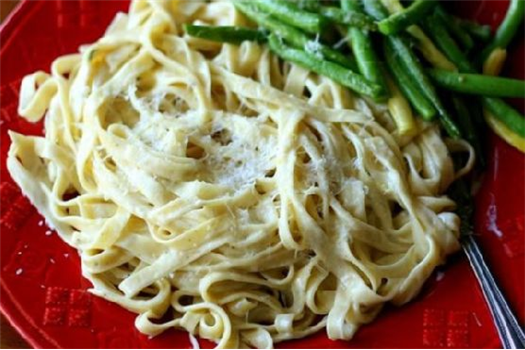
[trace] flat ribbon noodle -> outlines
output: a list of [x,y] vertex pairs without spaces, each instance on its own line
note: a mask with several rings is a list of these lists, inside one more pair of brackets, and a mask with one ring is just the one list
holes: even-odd
[[184,23],[219,25],[251,25],[229,2],[134,0],[128,14],[119,13],[102,38],[73,55],[57,58],[50,73],[36,72],[22,81],[19,113],[31,122],[45,118],[45,137],[26,136],[12,132],[7,166],[14,180],[65,241],[79,250],[84,275],[93,283],[92,292],[139,314],[135,324],[141,332],[154,336],[173,326],[217,342],[219,347],[272,347],[275,342],[304,337],[326,327],[331,339],[350,339],[361,324],[370,322],[386,302],[401,304],[413,298],[437,265],[458,248],[459,220],[451,211],[455,203],[442,195],[456,176],[448,150],[469,152],[471,159],[458,175],[466,173],[473,165],[473,149],[464,142],[444,142],[437,127],[418,121],[418,131],[410,140],[397,140],[385,106],[364,100],[330,80],[279,60],[264,46],[247,41],[237,46],[188,37],[181,28]]

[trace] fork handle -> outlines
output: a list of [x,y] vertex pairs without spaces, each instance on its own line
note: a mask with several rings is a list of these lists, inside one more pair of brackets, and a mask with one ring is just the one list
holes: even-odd
[[463,244],[463,248],[469,260],[480,285],[495,323],[496,328],[504,349],[525,349],[525,335],[523,329],[519,324],[515,316],[511,310],[496,282],[485,261],[477,243],[472,235],[469,235],[464,238]]

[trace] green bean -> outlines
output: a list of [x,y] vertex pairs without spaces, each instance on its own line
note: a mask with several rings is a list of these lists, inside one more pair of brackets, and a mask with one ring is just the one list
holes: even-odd
[[377,84],[381,87],[382,92],[379,98],[380,100],[388,96],[388,90],[379,60],[372,46],[369,34],[361,32],[358,28],[349,28],[348,34],[347,34],[350,39],[350,44],[354,55],[356,59],[359,70],[365,77],[367,79]]
[[319,0],[298,0],[297,3],[297,5],[300,9],[305,10],[311,12],[318,12],[321,6]]
[[353,27],[360,28],[373,31],[377,30],[377,26],[374,20],[367,15],[349,10],[342,11],[340,8],[324,6],[320,8],[320,14],[333,21],[338,24],[351,26]]
[[497,98],[483,97],[482,100],[483,106],[489,110],[497,119],[501,121],[510,129],[520,136],[525,138],[525,120],[524,116],[504,102],[503,100]]
[[[469,183],[466,178],[461,178],[456,181],[454,181],[448,189],[447,194],[456,204],[456,212],[460,219],[460,238],[465,239],[472,235],[474,231],[474,225],[473,221],[474,211],[474,202],[472,197]],[[453,159],[454,163],[457,163],[456,159]]]
[[[411,35],[406,36],[416,42],[414,43],[408,43],[413,47],[419,51],[429,63],[440,68],[455,70],[456,68],[445,56],[441,51],[439,51],[431,40],[423,31],[420,26],[416,25],[412,25],[405,30]],[[390,0],[386,1],[382,1],[391,13],[396,13],[403,10],[404,8],[400,0]]]
[[377,21],[379,21],[383,20],[389,16],[388,12],[383,6],[380,2],[379,0],[362,0],[362,4],[366,13]]
[[446,116],[439,114],[439,118],[438,120],[441,125],[449,136],[454,139],[459,139],[463,138],[461,131],[456,123],[448,113]]
[[[426,22],[428,29],[433,35],[440,49],[445,52],[450,59],[464,72],[471,73],[475,72],[474,66],[466,57],[457,46],[457,45],[451,37],[446,29],[440,21],[428,18]],[[521,136],[525,138],[525,117],[522,115],[499,98],[483,96],[481,100],[484,106],[499,120],[504,123],[507,127]]]
[[442,103],[436,91],[429,78],[426,74],[420,62],[414,54],[402,39],[395,36],[387,36],[387,45],[390,45],[392,52],[398,55],[404,68],[410,75],[425,96],[431,101],[433,105],[439,113],[440,119],[447,132],[450,136],[455,138],[460,137],[460,132],[452,118]]
[[490,25],[482,25],[475,22],[454,17],[461,28],[475,37],[483,41],[487,41],[490,40],[492,33]]
[[439,5],[436,9],[436,14],[441,17],[442,20],[447,23],[448,27],[452,33],[467,51],[474,47],[474,42],[472,38],[468,32],[463,30],[460,25],[456,18],[448,13]]
[[370,82],[360,75],[355,73],[348,69],[337,64],[324,60],[316,55],[305,51],[299,50],[286,46],[275,34],[271,34],[269,38],[269,46],[272,51],[286,61],[290,61],[314,72],[332,79],[340,84],[349,88],[361,94],[370,96],[375,98],[379,97],[381,90],[380,86]]
[[525,16],[525,1],[521,0],[511,0],[510,4],[505,17],[503,21],[498,28],[492,41],[483,51],[481,55],[483,62],[495,48],[506,48],[510,44]]
[[[446,109],[440,100],[434,87],[425,72],[420,62],[408,45],[402,38],[396,35],[385,36],[386,45],[390,46],[389,50],[391,50],[393,55],[398,55],[403,69],[405,69],[408,75],[412,80],[415,85],[421,89],[422,94],[429,100],[437,111],[439,115],[441,123],[449,135],[454,138],[460,138],[461,134],[459,129]],[[388,16],[388,13],[379,0],[363,0],[362,3],[364,6],[365,12],[377,20],[382,20]]]
[[239,44],[244,41],[253,41],[262,42],[266,41],[266,37],[261,31],[247,28],[231,26],[205,26],[184,24],[184,29],[187,34],[191,36],[212,41],[221,42],[225,42],[235,44]]
[[421,24],[430,35],[436,44],[457,67],[462,71],[472,73],[475,71],[473,66],[469,60],[466,57],[461,49],[457,45],[447,30],[441,18],[440,18],[435,15],[427,17]]
[[479,133],[483,133],[487,126],[484,116],[482,102],[482,98],[467,97],[463,99],[466,99],[470,113],[473,117],[473,122],[477,130],[479,130]]
[[327,23],[326,19],[318,14],[301,10],[297,5],[290,1],[282,0],[251,0],[246,2],[267,13],[289,25],[302,29],[307,32],[313,34],[318,34],[322,32],[326,29]]
[[462,131],[463,135],[465,135],[466,140],[474,147],[476,154],[478,160],[481,166],[485,165],[484,153],[481,144],[476,126],[472,120],[475,120],[472,116],[470,109],[462,99],[456,96],[452,96],[452,101],[457,117],[458,122]]
[[312,39],[296,28],[285,24],[268,15],[268,14],[259,12],[256,8],[246,1],[233,1],[236,8],[261,26],[274,33],[296,48],[319,54],[329,60],[356,71],[357,67],[355,61],[339,52],[324,45],[317,41]]
[[438,85],[449,90],[463,93],[496,97],[516,97],[521,98],[525,97],[525,81],[522,80],[476,74],[469,74],[459,73],[438,69],[428,69],[427,72]]
[[416,0],[407,8],[402,11],[396,13],[378,23],[378,27],[379,31],[386,35],[396,34],[413,24],[420,21],[437,6],[437,2],[430,0]]
[[365,13],[365,12],[359,0],[340,0],[340,5],[344,12],[345,11],[351,11],[361,13]]
[[410,102],[413,107],[424,120],[431,120],[436,116],[436,111],[432,104],[421,91],[420,89],[413,81],[402,66],[399,58],[393,50],[391,46],[385,40],[384,45],[384,52],[388,68],[402,93]]
[[[350,40],[350,45],[353,53],[356,59],[359,70],[365,77],[367,79],[381,86],[382,90],[382,97],[386,97],[388,94],[388,88],[381,69],[381,65],[372,45],[371,39],[368,33],[358,28],[349,27],[347,35]],[[356,1],[348,0],[343,0],[341,4],[343,11],[349,13],[352,11],[359,14],[360,9]]]
[[257,11],[257,9],[246,2],[242,1],[235,1],[234,4],[236,8],[258,24],[281,37],[295,47],[303,48],[311,39],[296,28],[287,25],[264,13]]

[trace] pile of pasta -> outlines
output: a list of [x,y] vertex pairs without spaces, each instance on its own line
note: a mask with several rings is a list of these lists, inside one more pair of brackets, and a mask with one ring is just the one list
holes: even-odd
[[[27,136],[12,132],[8,168],[14,180],[65,242],[79,250],[83,275],[93,283],[92,293],[137,313],[136,328],[152,337],[170,328],[184,329],[199,337],[216,341],[221,348],[251,347],[270,348],[275,342],[304,337],[326,327],[330,339],[350,339],[360,325],[370,322],[387,302],[402,304],[412,299],[438,264],[459,248],[459,218],[452,211],[456,204],[443,194],[450,184],[473,165],[473,151],[464,141],[444,141],[437,126],[419,121],[417,134],[399,136],[385,106],[357,96],[332,81],[277,59],[264,45],[246,41],[237,46],[188,37],[181,28],[184,23],[219,25],[251,25],[226,1],[133,1],[128,14],[119,13],[101,39],[76,53],[55,59],[50,73],[36,72],[22,81],[19,114],[33,122],[44,119],[45,136]],[[456,172],[449,152],[458,150],[470,152],[471,158],[464,168]]]

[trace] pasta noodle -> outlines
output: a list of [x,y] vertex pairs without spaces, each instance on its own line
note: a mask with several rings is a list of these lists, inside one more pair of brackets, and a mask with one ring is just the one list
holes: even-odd
[[[437,126],[417,121],[418,134],[400,138],[385,106],[357,96],[328,79],[279,60],[263,45],[245,41],[239,46],[209,42],[184,35],[181,24],[250,25],[228,2],[135,0],[128,14],[119,13],[102,38],[74,54],[55,59],[50,74],[38,72],[28,76],[22,82],[19,113],[32,122],[45,117],[45,137],[26,136],[12,132],[7,166],[13,178],[64,241],[79,250],[83,275],[93,283],[92,292],[138,314],[135,326],[145,334],[156,335],[173,326],[218,343],[219,348],[251,347],[270,348],[275,342],[304,337],[326,327],[330,339],[350,339],[360,325],[371,321],[387,301],[400,305],[412,299],[437,265],[458,248],[459,219],[452,211],[455,203],[442,194],[457,176],[448,150],[474,152],[463,140],[445,144]],[[471,160],[461,174],[473,166]]]

